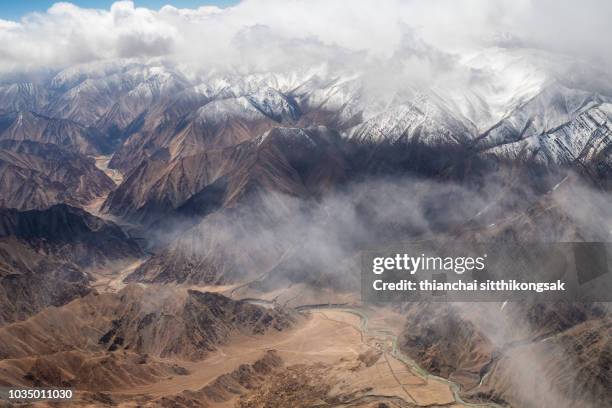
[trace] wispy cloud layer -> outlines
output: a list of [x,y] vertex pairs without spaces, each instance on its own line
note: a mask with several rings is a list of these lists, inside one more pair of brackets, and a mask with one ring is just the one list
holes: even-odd
[[453,58],[460,58],[488,47],[534,48],[548,52],[562,53],[607,65],[612,44],[611,31],[607,16],[612,15],[612,3],[604,0],[568,1],[536,0],[436,0],[432,1],[398,0],[377,1],[372,0],[335,1],[323,0],[245,0],[231,8],[204,7],[197,9],[178,9],[169,5],[157,10],[136,7],[129,1],[116,2],[107,10],[84,9],[69,3],[57,3],[46,12],[30,14],[18,22],[0,20],[0,69],[5,72],[46,68],[57,69],[77,63],[113,58],[163,58],[175,63],[199,69],[234,67],[251,70],[278,69],[324,63],[334,66],[358,65],[375,61],[384,61],[399,54],[414,63],[410,69],[423,71],[421,75],[429,75],[431,70],[453,65]]

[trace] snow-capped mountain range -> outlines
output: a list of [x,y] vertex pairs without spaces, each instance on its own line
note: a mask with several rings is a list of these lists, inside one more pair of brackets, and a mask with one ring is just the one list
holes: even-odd
[[[604,181],[612,170],[611,144],[612,86],[595,68],[556,56],[541,55],[534,51],[493,49],[465,57],[460,61],[462,76],[445,76],[426,84],[409,82],[410,75],[390,78],[373,77],[371,72],[332,72],[326,67],[305,67],[299,71],[240,74],[236,72],[210,72],[194,77],[160,61],[111,60],[75,66],[36,80],[5,80],[0,83],[0,140],[13,149],[3,162],[3,174],[10,182],[12,195],[32,159],[15,155],[47,150],[18,143],[50,144],[80,156],[110,155],[109,167],[123,173],[123,185],[107,199],[104,210],[122,214],[147,208],[176,208],[209,184],[228,177],[253,153],[268,148],[262,143],[273,129],[286,129],[285,136],[272,139],[277,149],[283,144],[308,151],[312,141],[304,130],[311,128],[319,135],[334,131],[345,152],[349,145],[380,152],[378,146],[392,147],[393,153],[416,170],[430,167],[428,161],[434,161],[435,172],[442,171],[448,161],[430,155],[474,156],[503,163],[527,164],[552,169],[567,167]],[[93,170],[87,170],[79,184],[112,186]],[[177,166],[193,167],[193,156],[205,161],[203,175],[176,171]],[[40,156],[36,161],[41,169],[55,169],[57,165]],[[44,182],[29,187],[38,197],[45,197]],[[366,162],[352,167],[382,168],[366,157]],[[36,201],[46,205],[55,201],[40,198]],[[59,174],[74,174],[72,169],[64,169]],[[41,172],[43,179],[58,177]],[[179,172],[183,177],[169,183]],[[294,194],[303,187],[289,188]],[[19,204],[28,200],[20,194]],[[334,135],[319,140],[336,140]],[[299,139],[292,145],[290,137]]]
[[[0,109],[5,115],[28,112],[51,119],[69,120],[77,126],[94,128],[124,139],[140,132],[159,133],[165,126],[188,122],[195,127],[217,128],[234,119],[245,122],[271,121],[278,127],[322,124],[338,129],[346,138],[365,143],[418,141],[429,145],[472,144],[475,149],[504,158],[515,159],[529,154],[544,163],[566,164],[576,160],[588,141],[595,136],[593,132],[598,129],[604,133],[609,121],[610,88],[594,91],[587,82],[581,87],[550,67],[555,61],[547,58],[545,64],[537,64],[544,58],[534,53],[517,53],[498,49],[466,58],[462,61],[470,77],[453,81],[447,78],[424,88],[401,82],[394,84],[391,92],[379,95],[371,80],[355,72],[331,73],[323,68],[292,72],[239,75],[234,73],[211,73],[199,78],[189,79],[178,71],[163,65],[120,60],[91,63],[68,68],[45,80],[4,83],[0,88]],[[167,135],[160,146],[166,147],[171,144],[172,135]],[[24,125],[13,121],[11,128]],[[3,133],[2,138],[14,138]]]

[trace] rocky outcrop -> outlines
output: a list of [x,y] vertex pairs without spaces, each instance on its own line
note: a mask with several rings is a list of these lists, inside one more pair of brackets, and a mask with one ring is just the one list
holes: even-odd
[[25,242],[35,251],[60,259],[72,262],[82,267],[86,267],[127,258],[134,258],[142,256],[142,251],[137,243],[126,234],[120,227],[113,223],[94,216],[81,209],[63,204],[58,204],[44,210],[35,210],[21,211],[13,209],[0,209],[0,237],[14,237]]
[[0,326],[16,321],[25,319],[50,306],[61,306],[76,298],[86,295],[89,291],[90,278],[74,264],[50,255],[44,255],[36,251],[28,245],[14,237],[0,238]]
[[16,208],[24,210],[33,209],[43,209],[58,203],[65,203],[73,205],[84,205],[96,198],[108,194],[115,186],[112,180],[103,172],[96,168],[94,160],[76,153],[72,153],[55,145],[28,141],[2,140],[0,144],[0,178],[2,182],[0,186],[0,207]]

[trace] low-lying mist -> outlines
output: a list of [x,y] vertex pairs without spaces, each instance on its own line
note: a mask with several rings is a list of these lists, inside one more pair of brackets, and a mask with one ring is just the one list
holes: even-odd
[[[347,184],[318,198],[302,198],[274,192],[256,191],[234,206],[216,211],[200,220],[180,218],[173,224],[165,223],[162,233],[155,234],[157,248],[166,246],[195,259],[210,259],[228,256],[228,264],[240,269],[235,276],[253,275],[263,271],[258,269],[274,267],[281,276],[283,268],[298,274],[301,281],[307,275],[325,274],[345,279],[346,268],[358,270],[358,251],[410,240],[519,241],[560,242],[587,241],[609,241],[612,227],[608,193],[596,190],[575,174],[549,176],[544,190],[540,181],[537,187],[525,183],[523,178],[511,178],[504,171],[487,175],[478,182],[439,181],[413,176],[377,177]],[[292,252],[277,266],[278,257],[287,251]]]
[[[167,247],[154,256],[155,262],[172,262],[171,272],[180,276],[178,282],[197,282],[201,274],[193,278],[193,269],[206,269],[208,277],[215,275],[209,282],[222,283],[244,282],[258,276],[257,289],[263,291],[278,289],[296,283],[303,283],[315,289],[330,289],[339,292],[359,292],[360,251],[402,241],[427,240],[457,240],[541,242],[610,241],[612,226],[608,192],[599,190],[578,175],[570,172],[541,177],[536,185],[529,184],[529,177],[512,177],[510,172],[501,171],[490,173],[476,181],[466,182],[426,178],[411,175],[368,178],[347,184],[316,198],[304,198],[256,189],[238,204],[214,212],[199,220],[177,220],[172,233],[167,227],[157,238]],[[559,363],[569,343],[555,340],[568,323],[577,324],[609,312],[607,305],[547,305],[546,321],[538,320],[538,305],[505,305],[485,303],[433,305],[457,313],[487,340],[499,358],[497,371],[488,374],[493,387],[509,387],[502,397],[519,401],[527,407],[555,406],[569,407],[587,397],[578,388],[574,399],[558,387]],[[563,370],[573,373],[563,381],[569,381],[581,372],[584,364],[574,355],[563,360]],[[412,321],[407,319],[406,330],[410,330]],[[176,259],[186,259],[187,267]]]

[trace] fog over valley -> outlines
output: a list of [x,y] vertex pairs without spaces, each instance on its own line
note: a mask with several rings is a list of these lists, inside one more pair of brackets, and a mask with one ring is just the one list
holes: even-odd
[[[425,242],[486,243],[496,245],[551,243],[610,243],[612,236],[612,50],[608,2],[443,0],[329,1],[244,0],[229,6],[146,8],[140,2],[120,1],[99,10],[83,2],[62,2],[15,19],[0,19],[0,399],[9,400],[3,389],[73,389],[73,401],[42,401],[42,405],[181,407],[443,407],[598,408],[612,405],[612,321],[608,302],[545,302],[536,294],[522,302],[372,302],[362,298],[362,262],[367,251]],[[608,276],[609,259],[596,276]]]

